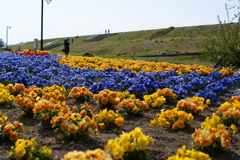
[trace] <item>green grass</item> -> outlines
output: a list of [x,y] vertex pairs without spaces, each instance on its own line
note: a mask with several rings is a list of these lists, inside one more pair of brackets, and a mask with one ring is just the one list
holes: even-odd
[[[85,42],[86,39],[94,35],[74,37],[65,37],[44,40],[44,44],[59,39],[61,39],[58,41],[63,43],[63,39],[70,38],[70,43],[72,38],[74,39],[74,43],[70,44],[70,54],[80,56],[87,52],[96,56],[114,58],[118,58],[122,57],[128,59],[141,59],[137,56],[144,55],[169,54],[174,53],[201,52],[205,51],[204,50],[200,43],[204,42],[209,36],[213,36],[217,31],[218,25],[205,25],[201,26],[181,27],[174,28],[170,28],[150,30],[146,30],[130,32],[124,32],[115,34],[99,42]],[[174,63],[182,63],[191,64],[195,63],[208,65],[212,63],[208,58],[208,56],[204,57],[196,56],[180,56],[178,57],[161,59],[159,58],[144,58],[144,60],[159,61],[168,61]],[[33,49],[33,42],[30,42],[20,46],[22,50],[23,49]],[[62,51],[63,46],[55,48],[50,52],[57,54],[62,54],[61,49]],[[13,51],[18,49],[18,45],[14,46],[9,46]],[[40,40],[38,45],[40,46]]]

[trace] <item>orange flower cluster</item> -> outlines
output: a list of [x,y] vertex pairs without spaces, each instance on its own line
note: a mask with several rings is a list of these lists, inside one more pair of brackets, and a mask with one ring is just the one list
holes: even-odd
[[127,98],[129,99],[124,99],[116,106],[126,114],[126,116],[139,115],[144,115],[144,112],[147,108],[148,110],[148,104],[144,101],[139,100],[141,99],[131,98]]
[[165,97],[166,101],[174,100],[178,98],[178,97],[173,91],[168,88],[163,88],[165,89],[159,89],[155,92],[158,96],[162,96]]
[[32,117],[33,116],[33,112],[32,110],[35,104],[39,100],[41,95],[42,95],[42,89],[35,86],[31,86],[28,88],[24,88],[23,92],[22,93],[17,95],[14,99],[22,110],[23,110],[23,115],[26,116]]
[[124,123],[124,118],[122,117],[117,113],[116,114],[113,110],[109,110],[109,112],[106,107],[104,110],[100,111],[100,113],[95,115],[95,118],[98,123],[99,123],[99,127],[102,129],[109,129],[113,128],[122,127]]
[[53,98],[50,98],[50,100],[41,99],[35,104],[33,109],[34,117],[41,121],[42,125],[45,127],[50,127],[50,122],[52,118],[53,117],[57,115],[58,115],[59,112],[67,113],[69,109],[67,106],[65,101],[59,101]]
[[[120,97],[122,97],[120,92],[111,91],[107,89],[105,89],[101,91],[97,94],[94,94],[93,97],[94,100],[96,100],[99,106],[99,107],[104,108],[109,108],[113,107],[114,104],[118,104],[120,101],[121,100]],[[126,93],[125,91],[124,93]]]
[[8,84],[6,87],[6,89],[8,89],[12,95],[16,96],[17,95],[22,92],[25,88],[26,87],[22,84],[16,83],[17,84],[12,85],[14,84]]
[[12,122],[14,123],[8,122],[5,121],[9,118],[1,113],[3,112],[0,112],[0,122],[1,120],[0,125],[0,142],[4,142],[9,141],[9,140],[14,141],[18,140],[19,133],[20,131],[23,132],[25,131],[24,127],[22,123],[18,121],[16,121]]
[[234,70],[230,69],[232,68],[227,67],[222,69],[218,72],[222,73],[223,78],[224,77],[232,75],[234,72]]
[[162,112],[158,114],[156,119],[150,121],[150,126],[155,127],[157,125],[162,126],[164,127],[173,129],[174,130],[192,126],[190,124],[191,122],[194,118],[192,114],[191,113],[187,113],[184,111],[178,110],[178,108],[175,108],[171,110],[167,110]]
[[221,123],[221,118],[214,113],[212,116],[212,118],[207,117],[203,123],[201,124],[201,128],[195,130],[195,131],[192,135],[192,136],[194,139],[193,141],[194,147],[198,148],[199,150],[209,154],[213,154],[217,152],[222,149],[228,149],[231,139],[232,134],[238,131],[235,125],[233,125],[231,126],[231,130],[227,130],[226,126],[223,126],[225,125]]
[[86,101],[90,101],[88,100],[92,99],[93,95],[94,94],[85,87],[73,87],[70,91],[68,95],[68,97],[70,97],[74,98],[78,101],[84,101],[82,102]]
[[204,98],[200,97],[191,97],[193,98],[189,98],[183,99],[179,101],[178,100],[177,106],[179,110],[182,110],[188,113],[190,113],[194,114],[194,115],[204,111],[208,106],[209,103],[210,105],[210,99],[206,100],[206,104]]
[[67,112],[61,111],[59,111],[57,115],[53,117],[50,123],[52,124],[52,126],[59,135],[58,134],[58,138],[71,138],[75,140],[79,140],[86,137],[87,136],[92,132],[95,134],[98,134],[98,124],[93,116],[93,118],[92,118],[87,115],[87,111],[83,110],[82,110],[79,112],[77,112],[76,108],[71,109],[73,110],[68,110]]
[[221,104],[216,113],[221,117],[221,121],[226,125],[236,124],[237,126],[239,119],[240,121],[240,96],[235,96],[230,99],[230,102],[226,102],[222,104]]

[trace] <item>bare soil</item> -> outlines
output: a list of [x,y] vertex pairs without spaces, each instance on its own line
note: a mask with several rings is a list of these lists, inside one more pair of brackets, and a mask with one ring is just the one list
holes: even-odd
[[[36,139],[36,140],[40,146],[46,146],[53,151],[54,160],[58,160],[64,157],[65,154],[71,151],[77,150],[80,151],[85,151],[88,149],[94,149],[99,148],[104,149],[104,145],[107,145],[108,140],[118,138],[118,135],[112,130],[104,131],[100,130],[100,134],[97,136],[90,135],[90,137],[84,140],[77,142],[65,140],[58,139],[56,134],[50,129],[45,129],[41,126],[39,121],[31,118],[21,117],[19,116],[22,112],[20,108],[15,107],[9,108],[5,108],[2,106],[0,106],[0,110],[9,117],[9,121],[14,122],[12,121],[17,120],[23,123],[26,131],[20,138],[24,138],[27,139],[32,137]],[[168,157],[176,154],[177,149],[182,147],[182,145],[186,145],[188,148],[192,148],[192,143],[193,139],[191,136],[194,131],[194,128],[187,128],[180,130],[173,130],[161,127],[154,128],[149,126],[149,121],[155,118],[156,114],[161,111],[158,109],[149,109],[143,117],[136,117],[125,119],[125,123],[123,127],[126,132],[130,132],[136,127],[141,127],[144,134],[145,134],[155,139],[155,144],[149,147],[148,150],[150,157],[147,159],[152,160],[167,160]],[[228,159],[235,160],[240,160],[240,133],[233,134],[233,137],[229,149],[220,153],[220,156],[216,157],[212,157],[213,160],[224,160]],[[198,129],[200,124],[205,120],[206,116],[211,116],[223,102],[228,101],[231,97],[234,92],[237,88],[233,88],[221,97],[217,104],[211,106],[201,114],[196,116],[195,117],[193,124]],[[10,150],[10,147],[14,145],[13,143],[4,143],[0,145],[0,160],[8,159],[8,154]],[[168,109],[176,108],[177,101],[174,101],[166,105]],[[98,114],[99,109],[95,103],[96,102],[91,102],[91,104]],[[69,106],[74,105],[75,102],[71,99],[67,99],[67,103]]]

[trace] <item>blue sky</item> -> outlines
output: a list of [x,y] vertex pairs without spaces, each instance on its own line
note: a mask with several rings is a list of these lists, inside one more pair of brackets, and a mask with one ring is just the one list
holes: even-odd
[[[111,33],[156,29],[166,28],[172,26],[176,27],[191,26],[214,24],[218,24],[217,14],[224,20],[226,17],[225,4],[228,0],[89,0],[85,1],[79,0],[53,0],[49,5],[44,1],[44,33],[43,38],[48,39],[62,37],[66,37],[98,34],[103,33],[105,29],[110,29]],[[1,15],[0,30],[0,38],[6,43],[6,26],[11,26],[11,29],[8,29],[8,44],[15,44],[21,42],[33,41],[34,38],[41,39],[41,0],[1,0],[0,15]]]

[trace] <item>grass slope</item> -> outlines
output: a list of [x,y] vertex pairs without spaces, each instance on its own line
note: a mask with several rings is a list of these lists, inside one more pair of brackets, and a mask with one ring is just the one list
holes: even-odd
[[[203,52],[204,50],[200,44],[206,40],[208,36],[214,36],[218,29],[218,25],[201,25],[203,26],[179,27],[171,27],[163,29],[147,30],[117,33],[101,41],[97,42],[84,42],[89,38],[93,37],[94,35],[74,37],[68,37],[71,43],[72,38],[74,42],[70,44],[70,54],[75,55],[82,55],[85,53],[90,53],[96,56],[104,57],[117,58],[123,58],[140,59],[136,56],[144,55],[167,54],[175,53],[198,52]],[[185,56],[181,57],[169,58],[144,58],[144,60],[167,61],[175,63],[200,63],[200,64],[204,61],[205,65],[212,65],[212,62],[208,60],[207,61],[208,57],[200,56]],[[26,49],[33,48],[33,42],[29,42],[21,46],[20,45],[21,49]],[[57,43],[62,42],[66,37],[62,38],[56,38],[52,39],[44,40],[44,44],[60,39]],[[61,49],[62,51],[63,46],[61,46],[50,50],[54,53],[58,53],[62,54]],[[9,46],[13,50],[17,50],[18,46]],[[39,45],[40,47],[40,40]]]

